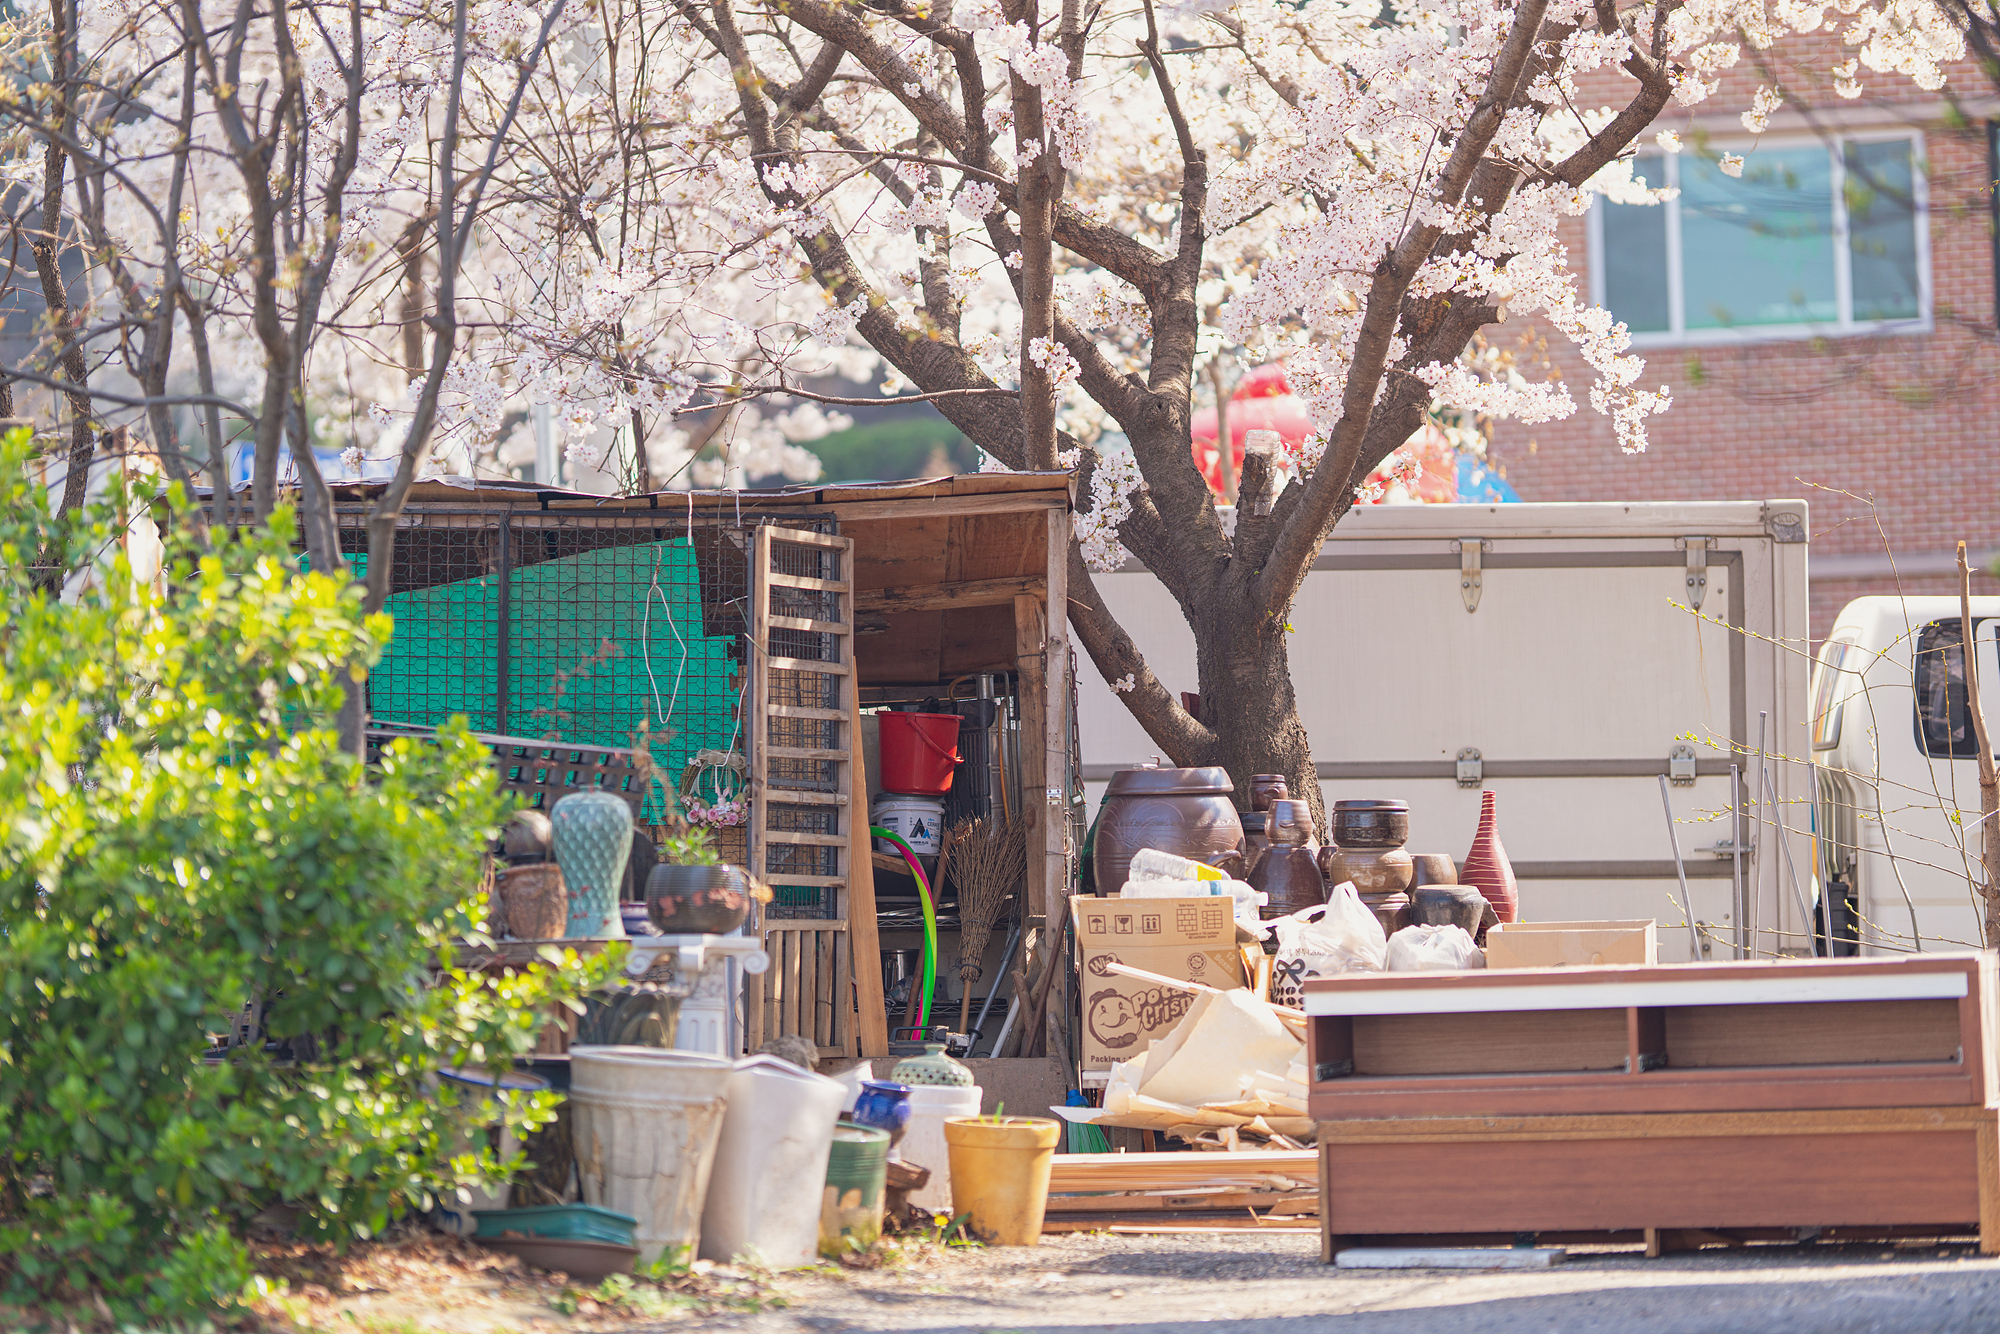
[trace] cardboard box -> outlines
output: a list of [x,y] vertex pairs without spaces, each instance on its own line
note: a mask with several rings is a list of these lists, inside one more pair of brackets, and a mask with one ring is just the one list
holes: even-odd
[[1124,899],[1078,896],[1071,901],[1081,957],[1082,1069],[1102,1071],[1149,1048],[1153,1041],[1168,1034],[1195,1000],[1195,994],[1110,973],[1105,966],[1114,961],[1162,975],[1228,989],[1246,986],[1229,897],[1209,897]]
[[1488,969],[1581,966],[1601,964],[1657,964],[1656,922],[1652,920],[1625,921],[1508,923],[1490,928],[1485,949]]

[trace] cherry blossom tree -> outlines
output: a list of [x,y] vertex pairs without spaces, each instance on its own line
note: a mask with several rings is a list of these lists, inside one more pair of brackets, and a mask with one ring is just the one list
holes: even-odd
[[[1669,407],[1608,313],[1581,300],[1556,229],[1600,191],[1641,198],[1631,153],[1668,104],[1698,105],[1741,56],[1792,35],[1838,29],[1849,79],[1862,67],[1938,87],[1964,39],[1931,0],[1813,2],[1550,0],[1194,4],[1183,8],[1041,0],[686,1],[676,11],[686,28],[688,134],[743,221],[741,247],[764,247],[774,289],[792,268],[823,292],[826,309],[803,330],[819,348],[863,343],[1005,468],[1075,468],[1082,493],[1068,617],[1098,668],[1174,762],[1283,773],[1318,806],[1312,754],[1297,714],[1285,639],[1288,608],[1329,531],[1433,410],[1547,421],[1578,409],[1570,385],[1463,355],[1489,326],[1529,315],[1577,346],[1596,377],[1584,392],[1627,450],[1644,449],[1647,419]],[[1246,455],[1231,529],[1190,459],[1190,402],[1208,356],[1229,345],[1258,360],[1283,357],[1319,428],[1295,453]],[[1195,632],[1200,706],[1191,713],[1151,671],[1090,580],[1131,554],[1160,576]],[[765,382],[786,385],[780,359]]]

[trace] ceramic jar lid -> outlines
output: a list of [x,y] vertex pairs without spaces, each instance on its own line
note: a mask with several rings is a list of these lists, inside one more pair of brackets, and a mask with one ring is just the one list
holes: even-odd
[[1107,784],[1105,796],[1164,795],[1199,793],[1233,793],[1235,789],[1225,769],[1219,766],[1192,768],[1137,768],[1116,771]]
[[893,1068],[890,1078],[896,1083],[914,1086],[972,1086],[975,1078],[969,1068],[945,1054],[944,1043],[927,1043],[924,1055],[904,1058]]

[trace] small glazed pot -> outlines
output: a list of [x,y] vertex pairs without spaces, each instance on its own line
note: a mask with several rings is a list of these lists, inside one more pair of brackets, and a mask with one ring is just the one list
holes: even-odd
[[742,925],[750,911],[751,897],[742,871],[734,866],[682,865],[662,863],[654,867],[645,886],[648,917],[661,934],[725,934]]
[[889,1136],[889,1147],[892,1152],[903,1137],[912,1116],[911,1086],[890,1081],[865,1080],[849,1119],[858,1125],[886,1132]]
[[1332,842],[1344,848],[1400,848],[1407,841],[1409,830],[1409,808],[1406,802],[1395,800],[1349,800],[1335,801],[1331,821]]
[[1269,895],[1260,915],[1267,919],[1287,916],[1326,901],[1326,884],[1314,850],[1305,844],[1312,828],[1306,803],[1281,800],[1274,802],[1269,815],[1270,845],[1248,875],[1248,883]]
[[1273,802],[1289,798],[1287,778],[1278,774],[1255,774],[1249,781],[1250,809],[1257,812],[1270,811]]
[[1399,847],[1383,849],[1358,848],[1340,844],[1319,849],[1319,865],[1329,885],[1351,882],[1364,899],[1373,894],[1403,893],[1410,888],[1413,876],[1413,860],[1411,854]]
[[1450,886],[1458,884],[1457,865],[1449,854],[1435,853],[1412,853],[1413,870],[1412,889],[1423,886],[1436,885]]
[[1434,884],[1416,887],[1412,892],[1408,916],[1413,925],[1457,925],[1475,938],[1493,909],[1476,887]]

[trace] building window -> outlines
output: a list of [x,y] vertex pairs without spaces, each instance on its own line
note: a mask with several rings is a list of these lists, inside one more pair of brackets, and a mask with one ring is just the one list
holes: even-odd
[[1905,137],[1842,140],[1836,148],[1819,141],[1759,144],[1746,158],[1741,178],[1726,176],[1710,154],[1640,154],[1634,172],[1649,185],[1676,188],[1679,196],[1660,205],[1620,205],[1599,198],[1591,214],[1593,297],[1627,325],[1637,344],[1846,333],[1897,327],[1922,328],[1929,318],[1929,272],[1920,139]]

